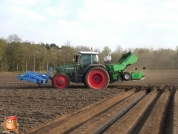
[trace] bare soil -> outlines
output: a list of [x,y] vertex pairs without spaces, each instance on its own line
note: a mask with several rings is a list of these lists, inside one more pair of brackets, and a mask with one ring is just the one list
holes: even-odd
[[[62,90],[52,88],[51,83],[39,86],[33,83],[17,80],[17,75],[13,74],[0,74],[0,122],[3,123],[5,117],[16,114],[20,133],[77,133],[95,132],[88,129],[80,129],[84,127],[87,128],[92,128],[91,124],[86,122],[92,122],[98,118],[97,121],[102,123],[99,125],[95,125],[95,129],[97,133],[113,133],[124,132],[137,133],[141,132],[164,133],[173,133],[177,132],[177,114],[175,104],[176,106],[177,97],[175,97],[176,91],[177,91],[178,71],[145,71],[146,77],[143,81],[116,83],[110,84],[107,89],[103,89],[98,91],[86,88],[83,84],[78,84],[72,83],[69,88]],[[127,103],[130,108],[125,107],[125,108],[119,107],[122,112],[122,117],[117,116],[120,113],[113,106],[120,106],[129,98],[140,92],[145,92],[144,96],[137,101],[133,106],[130,106],[131,102]],[[138,99],[138,98],[144,94],[140,94],[134,98],[132,102]],[[144,123],[153,125],[145,129]],[[118,113],[112,116],[109,116],[108,111],[113,111],[110,113]],[[118,120],[112,120],[116,115]],[[108,115],[107,118],[103,116],[103,114]],[[3,129],[1,126],[0,133]],[[115,125],[118,123],[123,125]],[[116,128],[115,126],[121,126]]]
[[139,119],[141,119],[141,114],[142,116],[145,111],[146,113],[146,110],[150,105],[152,101],[153,101],[157,94],[157,89],[155,88],[153,89],[152,89],[150,93],[147,95],[140,101],[131,109],[124,115],[111,126],[103,133],[117,133],[119,131],[121,133],[128,133],[132,131],[133,133],[134,129],[133,129]]

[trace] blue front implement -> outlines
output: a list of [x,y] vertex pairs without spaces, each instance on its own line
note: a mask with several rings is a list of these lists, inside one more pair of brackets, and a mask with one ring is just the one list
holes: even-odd
[[36,72],[29,71],[24,74],[19,75],[18,78],[20,80],[24,80],[35,83],[40,84],[45,84],[49,81],[47,80],[50,79],[50,73],[52,70],[52,68],[50,67],[46,74],[34,73]]

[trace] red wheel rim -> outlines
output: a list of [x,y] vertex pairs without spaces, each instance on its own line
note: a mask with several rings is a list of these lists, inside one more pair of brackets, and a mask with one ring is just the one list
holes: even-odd
[[65,76],[61,75],[59,75],[55,77],[54,81],[54,85],[58,88],[65,88],[67,84],[67,80]]
[[94,89],[98,89],[97,90],[102,88],[106,85],[107,81],[108,81],[107,76],[105,72],[100,70],[94,70],[90,72],[88,76],[88,83],[90,86],[91,87]]

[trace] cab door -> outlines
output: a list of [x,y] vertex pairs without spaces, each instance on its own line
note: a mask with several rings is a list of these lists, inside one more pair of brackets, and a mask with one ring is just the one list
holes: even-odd
[[90,63],[91,65],[91,55],[89,54],[82,54],[79,59],[79,65],[78,70],[79,74],[83,74],[86,68]]

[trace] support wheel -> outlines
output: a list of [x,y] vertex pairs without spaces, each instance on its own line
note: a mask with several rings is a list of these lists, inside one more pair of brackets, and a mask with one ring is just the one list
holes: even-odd
[[67,88],[69,86],[70,82],[69,77],[65,74],[58,74],[54,76],[52,81],[52,85],[56,88],[60,89]]
[[126,72],[124,72],[122,76],[125,81],[127,81],[131,80],[131,77],[130,73]]
[[109,83],[110,79],[108,72],[103,68],[101,67],[94,67],[90,69],[89,69],[86,74],[85,77],[85,85],[90,88],[97,90],[107,87]]

